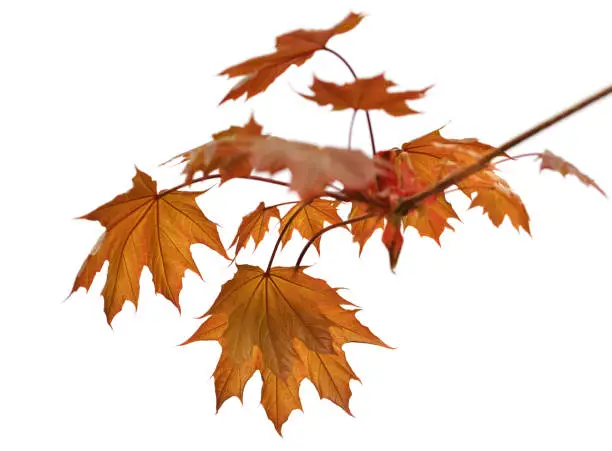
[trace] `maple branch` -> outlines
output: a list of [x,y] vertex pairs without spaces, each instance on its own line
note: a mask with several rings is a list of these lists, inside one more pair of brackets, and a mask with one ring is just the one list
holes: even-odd
[[396,209],[396,214],[405,215],[428,197],[443,191],[452,185],[456,184],[465,178],[477,172],[482,169],[494,158],[501,155],[526,140],[586,107],[612,93],[612,84],[600,91],[568,108],[520,134],[506,142],[494,150],[483,156],[473,164],[453,172],[426,190],[419,193],[401,202]]
[[267,274],[269,274],[276,254],[281,243],[281,241],[293,221],[301,211],[309,205],[315,198],[312,198],[308,200],[303,202],[297,209],[289,219],[281,231],[273,249],[266,271]]
[[[210,174],[212,175],[202,176],[194,179],[189,182],[182,183],[160,193],[158,197],[162,197],[180,189],[191,185],[195,183],[212,179],[220,178],[221,174]],[[238,176],[233,178],[245,179],[259,181],[274,184],[287,187],[290,187],[290,183],[264,177],[251,175],[247,176]],[[339,192],[333,192],[326,191],[320,196],[328,196],[338,200],[346,202],[351,201],[348,197]]]
[[[368,110],[362,110],[365,112],[366,116],[370,139],[373,157],[376,153],[376,149],[373,130],[371,119]],[[334,55],[341,60],[351,73],[355,80],[358,80],[359,78],[356,73],[352,67],[344,57],[335,51],[327,47],[323,47],[323,49],[329,52]]]
[[295,269],[296,271],[299,267],[307,251],[312,244],[321,236],[325,233],[335,228],[347,225],[365,220],[377,215],[378,214],[373,212],[364,215],[343,221],[338,223],[332,224],[324,228],[311,237],[307,243],[302,250],[296,262],[294,270]]

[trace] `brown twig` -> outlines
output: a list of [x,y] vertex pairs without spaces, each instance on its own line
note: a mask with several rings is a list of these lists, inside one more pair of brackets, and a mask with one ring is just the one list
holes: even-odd
[[477,172],[482,169],[494,158],[501,155],[529,138],[546,129],[595,102],[612,93],[612,84],[600,91],[533,127],[506,142],[493,151],[483,156],[473,164],[452,173],[426,190],[419,193],[403,201],[396,209],[396,213],[403,215],[407,214],[411,210],[428,197],[443,191],[450,186],[456,184],[465,178]]

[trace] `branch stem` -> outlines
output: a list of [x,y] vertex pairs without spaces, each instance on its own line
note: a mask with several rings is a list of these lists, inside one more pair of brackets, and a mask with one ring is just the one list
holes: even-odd
[[[358,80],[359,78],[354,70],[348,61],[341,55],[335,51],[329,48],[325,47],[322,49],[325,50],[336,56],[348,69],[351,73],[355,80]],[[368,110],[364,110],[366,116],[369,133],[373,157],[376,153],[376,147],[374,137],[373,128],[369,112]]]
[[[173,192],[196,183],[221,177],[221,174],[213,174],[209,175],[203,176],[194,179],[189,182],[182,183],[160,193],[158,197],[162,197]],[[290,187],[289,183],[269,178],[251,175],[250,176],[234,177],[236,178],[252,180],[273,184],[281,186]],[[332,192],[326,191],[320,196],[328,196],[341,201],[350,201],[350,199],[340,192]]]
[[287,232],[290,226],[294,220],[300,213],[306,207],[315,199],[313,198],[303,202],[288,220],[287,222],[280,232],[279,236],[276,242],[271,255],[266,271],[267,274],[269,274],[276,254],[281,243],[283,237]]

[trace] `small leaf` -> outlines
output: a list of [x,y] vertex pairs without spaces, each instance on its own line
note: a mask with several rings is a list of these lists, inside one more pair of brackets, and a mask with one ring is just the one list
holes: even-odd
[[[359,243],[359,255],[361,255],[365,244],[376,230],[384,228],[384,212],[383,215],[378,215],[356,222],[350,224],[353,241]],[[353,202],[348,218],[353,219],[367,214],[371,212],[370,206],[366,203],[362,202]]]
[[380,109],[394,116],[401,116],[418,113],[407,106],[406,101],[422,99],[429,88],[417,91],[388,92],[389,88],[395,86],[393,82],[386,79],[383,74],[370,78],[365,78],[341,85],[323,81],[315,77],[313,83],[310,88],[313,93],[312,95],[300,94],[305,98],[324,106],[329,104],[336,110],[352,109],[357,110],[373,110]]
[[280,213],[276,206],[270,207],[266,207],[262,201],[254,211],[244,216],[239,227],[236,235],[230,246],[236,245],[235,255],[237,256],[241,249],[246,246],[249,239],[253,238],[255,245],[255,249],[262,240],[264,236],[269,229],[269,223],[272,218],[277,218],[280,222]]
[[389,218],[388,216],[382,237],[382,242],[387,248],[389,255],[391,271],[394,271],[398,261],[403,244],[403,238],[400,225],[401,219],[393,215]]
[[419,205],[402,218],[404,228],[410,226],[415,228],[421,236],[426,236],[431,238],[440,246],[440,236],[446,229],[455,230],[447,221],[452,218],[459,219],[451,204],[447,201],[443,193],[436,196],[432,201],[426,201]]
[[603,195],[607,197],[606,193],[600,188],[594,180],[579,170],[572,164],[561,157],[547,150],[538,155],[541,160],[541,164],[540,171],[547,169],[558,172],[564,176],[569,175],[567,174],[573,175],[579,179],[582,183],[588,186],[592,186],[596,189]]
[[[290,239],[295,229],[302,237],[309,240],[324,228],[325,223],[333,224],[342,222],[342,218],[337,214],[337,208],[340,202],[323,199],[315,199],[302,208],[300,204],[294,206],[283,216],[280,226],[282,232],[291,217],[300,209],[296,217],[292,220],[282,238],[282,244],[285,246]],[[320,245],[321,237],[318,237],[314,242],[315,249],[320,253]],[[348,230],[346,226],[343,227]]]

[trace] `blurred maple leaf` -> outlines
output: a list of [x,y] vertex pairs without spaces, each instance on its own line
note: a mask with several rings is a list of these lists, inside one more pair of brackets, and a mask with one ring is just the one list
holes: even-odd
[[603,195],[607,197],[606,193],[600,187],[592,178],[581,172],[578,168],[561,157],[547,150],[537,156],[541,159],[541,164],[540,171],[547,169],[558,172],[564,176],[568,175],[573,175],[579,179],[583,183],[588,186],[592,186],[596,189]]
[[198,171],[202,171],[206,175],[218,169],[224,181],[236,177],[246,177],[254,171],[265,171],[273,174],[287,168],[291,173],[292,177],[290,187],[298,193],[303,200],[321,195],[327,185],[334,181],[339,181],[346,189],[360,190],[372,183],[378,175],[388,169],[381,161],[369,158],[360,151],[328,146],[322,147],[303,142],[289,140],[261,134],[261,127],[252,119],[243,127],[233,127],[215,135],[213,141],[176,156],[186,162],[185,172],[187,183],[191,182]]

